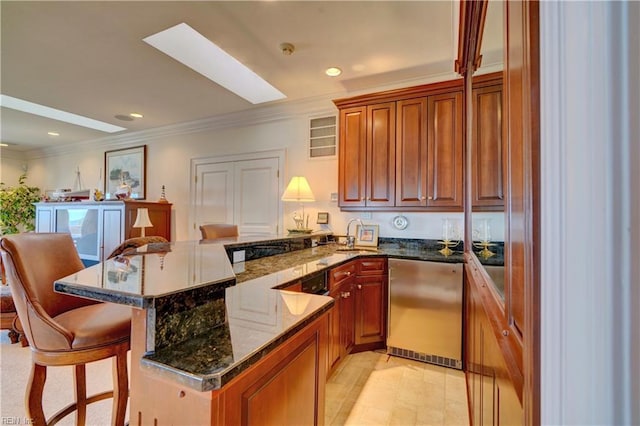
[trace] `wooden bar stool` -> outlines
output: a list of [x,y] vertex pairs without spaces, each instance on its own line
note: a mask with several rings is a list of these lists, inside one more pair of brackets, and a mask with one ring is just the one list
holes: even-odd
[[202,235],[202,239],[212,239],[238,236],[238,229],[237,225],[229,224],[206,224],[199,227]]
[[117,256],[126,255],[134,252],[138,248],[145,245],[150,245],[156,248],[167,249],[169,248],[162,245],[168,245],[169,243],[167,239],[163,237],[159,236],[146,236],[142,237],[135,237],[124,240],[121,244],[112,251],[107,258],[108,260]]
[[[127,352],[130,347],[130,331],[131,309],[121,305],[97,302],[54,292],[53,285],[55,280],[72,274],[84,268],[69,234],[25,233],[6,236],[0,238],[0,249],[17,312],[32,352],[32,371],[25,398],[27,416],[37,425],[54,424],[72,412],[76,411],[76,425],[85,425],[87,404],[113,397],[112,425],[124,425],[128,395]],[[42,399],[48,366],[71,366],[75,366],[74,375],[76,402],[60,410],[47,420],[42,407]],[[113,363],[114,390],[87,397],[85,364],[114,356]]]

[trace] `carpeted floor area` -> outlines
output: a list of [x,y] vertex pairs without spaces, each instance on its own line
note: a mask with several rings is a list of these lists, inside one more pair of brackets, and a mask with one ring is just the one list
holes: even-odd
[[[24,405],[25,391],[31,368],[31,356],[29,347],[23,347],[19,344],[11,344],[6,331],[0,333],[0,424],[26,425],[30,423],[26,417]],[[48,367],[47,372],[47,379],[44,390],[43,405],[47,418],[73,401],[73,372],[72,367]],[[105,360],[87,365],[87,394],[90,395],[112,389],[111,374],[111,360]],[[112,399],[108,399],[88,405],[87,413],[87,426],[93,426],[110,425]],[[58,425],[75,425],[75,419],[73,414],[64,418]]]
[[[365,352],[349,356],[327,383],[325,425],[332,425],[431,425],[456,426],[469,425],[468,420],[464,374],[459,371],[389,356],[379,352]],[[24,396],[31,366],[30,348],[10,343],[5,331],[0,334],[0,424],[24,425],[29,423],[25,416]],[[49,368],[44,393],[44,407],[47,417],[73,400],[73,380],[71,367]],[[111,359],[87,365],[88,395],[112,388],[111,377]],[[111,399],[89,405],[87,412],[87,426],[109,425],[111,416]],[[74,415],[69,415],[59,425],[74,425]]]

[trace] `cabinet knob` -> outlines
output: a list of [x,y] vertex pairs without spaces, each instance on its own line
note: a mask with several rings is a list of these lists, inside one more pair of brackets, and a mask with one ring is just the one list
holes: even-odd
[[358,284],[357,287],[358,289],[362,289],[362,285]]
[[503,336],[505,336],[505,337],[509,335],[509,331],[505,329],[505,330],[502,331]]
[[421,197],[421,200],[426,200],[426,197],[422,196],[424,197]]
[[433,198],[434,197],[430,196],[429,195],[428,200],[433,200]]
[[350,270],[349,272],[348,270],[346,273],[347,276],[350,276],[351,274]]
[[186,395],[185,391],[181,390],[180,392],[179,390],[178,397],[180,398],[184,398]]

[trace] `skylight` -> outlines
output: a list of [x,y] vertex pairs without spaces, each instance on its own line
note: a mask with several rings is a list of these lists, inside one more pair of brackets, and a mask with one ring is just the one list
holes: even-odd
[[63,111],[42,105],[5,95],[0,95],[0,106],[52,119],[69,123],[76,125],[109,133],[113,133],[126,130],[125,128],[100,121],[79,115]]
[[185,23],[182,23],[142,39],[147,43],[171,57],[253,104],[257,104],[286,98],[286,96],[236,59]]

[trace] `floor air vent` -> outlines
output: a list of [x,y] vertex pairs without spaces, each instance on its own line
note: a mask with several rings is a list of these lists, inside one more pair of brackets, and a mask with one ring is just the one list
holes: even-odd
[[388,346],[387,351],[388,354],[401,357],[438,365],[461,370],[462,368],[462,364],[461,360],[453,359],[445,357],[422,353],[410,350]]

